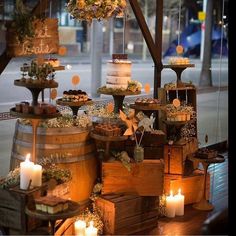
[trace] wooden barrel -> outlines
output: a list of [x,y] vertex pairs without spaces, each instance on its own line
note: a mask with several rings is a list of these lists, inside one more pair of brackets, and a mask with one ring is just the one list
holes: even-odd
[[[69,169],[72,174],[72,180],[70,183],[70,196],[72,200],[79,202],[88,200],[96,180],[98,171],[97,168],[97,160],[95,154],[95,145],[94,140],[90,138],[88,130],[83,130],[77,127],[67,128],[47,128],[37,127],[36,146],[36,160],[39,160],[44,157],[49,157],[53,158],[53,162],[63,169]],[[33,139],[32,126],[21,124],[17,121],[16,123],[11,156],[10,169],[13,170],[19,163],[25,159],[27,153],[32,153],[32,145]]]

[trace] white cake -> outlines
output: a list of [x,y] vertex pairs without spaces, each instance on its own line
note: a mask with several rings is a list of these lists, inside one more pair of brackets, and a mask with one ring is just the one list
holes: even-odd
[[131,81],[131,68],[132,62],[128,60],[116,59],[115,60],[111,60],[107,62],[107,67],[106,86],[107,88],[118,89],[122,89],[126,90],[128,86],[128,82]]

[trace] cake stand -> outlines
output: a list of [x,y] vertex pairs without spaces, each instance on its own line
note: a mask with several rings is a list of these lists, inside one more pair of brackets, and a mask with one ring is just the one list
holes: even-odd
[[73,117],[76,118],[78,111],[81,106],[88,105],[92,105],[93,103],[94,102],[90,99],[89,99],[86,101],[71,102],[67,101],[63,101],[61,97],[60,99],[57,99],[56,102],[58,105],[65,106],[69,106],[73,113]]
[[55,233],[55,224],[57,220],[64,220],[78,215],[81,213],[82,209],[81,204],[80,206],[77,202],[71,201],[69,201],[68,205],[68,209],[64,211],[56,213],[57,214],[51,214],[37,210],[34,208],[29,208],[28,205],[25,209],[25,212],[28,216],[36,218],[41,220],[45,220],[49,222],[50,224],[50,231],[49,229],[50,235],[54,235]]
[[15,108],[11,108],[10,110],[10,114],[13,116],[20,118],[28,119],[31,121],[33,134],[32,154],[32,161],[35,162],[36,160],[36,145],[37,139],[36,141],[37,135],[37,128],[39,124],[40,120],[46,119],[50,119],[55,118],[61,116],[60,112],[58,110],[56,113],[48,114],[38,115],[32,114],[28,114],[17,112],[16,113]]
[[43,84],[29,83],[21,81],[22,80],[15,80],[14,83],[14,85],[24,87],[30,90],[30,91],[32,95],[33,100],[32,101],[32,106],[36,106],[38,103],[38,99],[39,93],[45,89],[46,88],[57,88],[58,86],[58,84],[57,83],[49,84],[51,83]]
[[212,164],[221,163],[225,161],[225,158],[221,155],[217,155],[216,157],[212,158],[200,158],[196,155],[191,154],[188,158],[188,159],[193,161],[194,162],[202,163],[204,170],[204,177],[203,192],[202,197],[200,201],[194,204],[193,203],[193,208],[200,210],[207,211],[213,210],[214,208],[214,206],[206,200],[206,185],[207,173],[209,165]]
[[93,132],[92,133],[91,131],[90,136],[96,140],[101,141],[106,143],[105,154],[105,159],[108,160],[109,158],[110,144],[111,142],[115,142],[124,141],[128,139],[128,136],[123,135],[121,136],[106,136],[97,134]]
[[193,64],[183,64],[179,65],[163,65],[163,68],[169,68],[173,70],[173,72],[174,70],[177,76],[177,87],[181,87],[182,83],[181,79],[181,75],[184,70],[189,67],[195,67],[195,65]]
[[115,92],[107,91],[99,91],[98,89],[98,93],[108,95],[112,95],[114,100],[114,113],[119,113],[119,110],[123,110],[122,105],[123,107],[123,103],[125,96],[133,95],[137,95],[141,93],[141,91],[134,91],[136,92],[128,91],[113,91]]

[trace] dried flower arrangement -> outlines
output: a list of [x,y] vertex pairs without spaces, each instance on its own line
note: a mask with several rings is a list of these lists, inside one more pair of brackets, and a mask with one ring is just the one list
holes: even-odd
[[181,105],[177,107],[172,104],[167,104],[166,107],[167,120],[172,121],[187,121],[191,119],[195,118],[196,114],[193,107],[191,106],[185,105]]
[[67,10],[72,16],[74,18],[78,20],[85,20],[91,23],[93,19],[104,20],[108,19],[113,16],[117,16],[122,15],[127,5],[127,4],[126,0],[70,0],[67,5]]

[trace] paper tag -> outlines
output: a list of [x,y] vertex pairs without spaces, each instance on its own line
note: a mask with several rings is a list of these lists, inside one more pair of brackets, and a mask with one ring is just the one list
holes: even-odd
[[177,99],[174,99],[172,103],[175,107],[179,107],[180,105],[180,100],[176,98]]
[[149,82],[148,84],[147,82],[144,87],[146,93],[149,94],[151,89],[150,86]]
[[66,55],[67,53],[67,48],[64,46],[60,46],[58,50],[58,54],[62,56]]
[[74,75],[72,78],[72,84],[75,86],[79,84],[80,82],[80,77],[78,75]]

